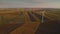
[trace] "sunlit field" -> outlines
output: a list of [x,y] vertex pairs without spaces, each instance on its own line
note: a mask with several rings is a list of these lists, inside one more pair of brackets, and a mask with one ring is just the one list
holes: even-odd
[[9,24],[20,23],[24,23],[25,21],[24,22],[24,17],[23,12],[13,12],[9,13],[8,11],[8,13],[4,12],[6,13],[3,12],[1,13],[0,14],[0,25]]
[[58,9],[54,9],[49,11],[48,9],[45,13],[46,15],[52,19],[56,20],[60,20],[60,10]]

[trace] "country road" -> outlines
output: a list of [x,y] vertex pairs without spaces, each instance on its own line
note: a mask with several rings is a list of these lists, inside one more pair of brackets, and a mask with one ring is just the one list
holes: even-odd
[[[30,12],[28,16],[28,12],[24,12],[24,15],[25,15],[25,24],[22,26],[16,29],[9,34],[17,34],[18,33],[18,34],[35,34],[35,32],[40,23],[40,21],[37,20],[36,21],[34,21],[34,18],[37,18],[35,17],[33,18],[33,16],[31,16]],[[32,19],[29,18],[32,18]],[[30,16],[30,17],[29,17]],[[33,19],[33,20],[32,19]]]

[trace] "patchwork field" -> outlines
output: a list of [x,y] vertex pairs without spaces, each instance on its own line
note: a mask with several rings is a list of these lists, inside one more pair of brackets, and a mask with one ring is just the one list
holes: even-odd
[[60,31],[60,9],[46,8],[18,8],[20,9],[16,8],[11,8],[7,9],[0,9],[0,34],[58,34]]

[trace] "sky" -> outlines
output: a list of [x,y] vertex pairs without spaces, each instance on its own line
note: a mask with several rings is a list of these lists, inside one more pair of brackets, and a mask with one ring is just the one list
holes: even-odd
[[60,8],[60,0],[0,0],[0,8]]

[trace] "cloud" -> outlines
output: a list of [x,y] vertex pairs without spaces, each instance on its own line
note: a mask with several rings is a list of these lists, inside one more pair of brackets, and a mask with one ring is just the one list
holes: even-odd
[[37,8],[42,7],[44,7],[47,8],[45,7],[49,8],[47,7],[52,8],[60,8],[60,0],[0,0],[0,8],[8,8],[21,7],[39,7]]

